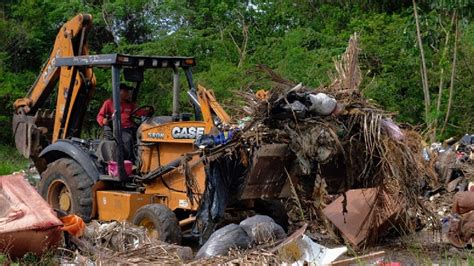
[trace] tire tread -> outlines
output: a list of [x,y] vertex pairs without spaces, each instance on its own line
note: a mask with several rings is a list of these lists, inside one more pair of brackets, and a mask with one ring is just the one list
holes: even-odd
[[77,162],[70,158],[61,158],[48,165],[46,170],[41,175],[41,179],[38,186],[38,190],[43,198],[47,199],[48,188],[50,183],[58,178],[68,185],[72,195],[72,212],[78,215],[86,222],[90,221],[92,212],[92,187],[94,183],[92,179],[87,174],[85,171]]

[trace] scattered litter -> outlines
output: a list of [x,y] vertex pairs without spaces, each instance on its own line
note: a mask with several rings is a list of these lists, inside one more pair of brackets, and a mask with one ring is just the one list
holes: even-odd
[[302,265],[329,265],[348,250],[347,247],[329,248],[323,246],[314,242],[308,236],[304,235],[302,237],[291,243],[281,248],[279,252],[285,259],[289,259],[289,261],[296,261],[290,265]]
[[304,234],[307,228],[307,224],[305,224],[276,246],[269,250],[279,255],[281,259],[285,264],[296,265],[318,265],[327,265],[329,264],[347,251],[347,247],[341,247],[330,249],[316,243]]
[[473,145],[474,135],[465,134],[458,142],[455,138],[451,138],[442,143],[433,143],[431,146],[431,151],[435,156],[434,165],[440,181],[444,182],[446,190],[449,192],[456,191],[464,191],[467,187],[470,180],[474,179],[474,143]]
[[78,216],[74,214],[70,214],[63,217],[60,217],[61,223],[62,221],[64,225],[61,229],[76,237],[78,237],[82,236],[86,226],[83,220]]

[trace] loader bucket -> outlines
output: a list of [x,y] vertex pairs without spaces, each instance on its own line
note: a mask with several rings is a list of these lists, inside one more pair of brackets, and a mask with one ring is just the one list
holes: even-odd
[[279,196],[287,178],[287,170],[288,166],[291,161],[288,145],[284,144],[269,144],[263,145],[256,151],[252,161],[253,163],[243,188],[242,194],[240,198],[241,199],[277,198]]

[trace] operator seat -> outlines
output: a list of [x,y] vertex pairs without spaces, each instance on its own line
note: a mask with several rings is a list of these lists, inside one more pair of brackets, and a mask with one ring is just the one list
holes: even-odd
[[100,142],[97,149],[96,154],[100,163],[106,163],[110,161],[116,161],[117,148],[118,148],[116,141],[113,139],[109,139],[105,138],[100,141]]

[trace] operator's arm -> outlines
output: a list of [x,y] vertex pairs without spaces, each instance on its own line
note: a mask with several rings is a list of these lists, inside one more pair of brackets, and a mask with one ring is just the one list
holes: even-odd
[[100,127],[101,126],[102,127],[107,124],[110,119],[111,118],[113,113],[112,103],[113,102],[109,99],[105,101],[100,109],[96,119]]
[[[142,109],[138,110],[135,114],[137,116],[148,116],[149,112],[149,110],[147,109]],[[132,105],[132,110],[135,110],[137,107],[135,103],[131,103]]]

